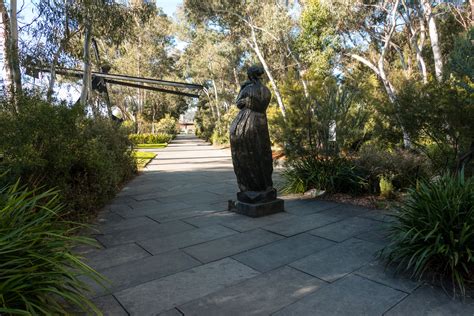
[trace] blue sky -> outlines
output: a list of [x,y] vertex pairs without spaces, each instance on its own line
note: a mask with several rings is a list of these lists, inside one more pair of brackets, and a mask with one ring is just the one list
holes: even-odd
[[164,8],[163,9],[163,10],[167,15],[172,16],[175,12],[177,7],[181,4],[182,4],[182,0],[157,0],[156,2],[158,7]]

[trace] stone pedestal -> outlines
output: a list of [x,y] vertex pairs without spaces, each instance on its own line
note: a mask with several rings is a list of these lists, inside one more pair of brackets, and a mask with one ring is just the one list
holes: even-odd
[[251,217],[259,217],[273,214],[284,211],[284,200],[280,199],[276,199],[268,202],[260,203],[247,203],[239,201],[229,201],[229,210],[237,213],[245,215]]

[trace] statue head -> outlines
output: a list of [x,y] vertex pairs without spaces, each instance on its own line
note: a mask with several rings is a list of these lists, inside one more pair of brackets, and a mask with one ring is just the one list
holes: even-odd
[[254,65],[250,67],[249,67],[247,71],[247,73],[249,80],[254,81],[258,81],[260,80],[264,73],[264,68],[258,65]]

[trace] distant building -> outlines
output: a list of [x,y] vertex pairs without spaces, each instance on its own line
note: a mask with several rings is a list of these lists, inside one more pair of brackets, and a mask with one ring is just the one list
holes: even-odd
[[190,134],[194,134],[195,132],[194,117],[194,113],[192,113],[192,114],[188,112],[188,113],[181,115],[180,114],[179,123],[179,128],[181,133]]

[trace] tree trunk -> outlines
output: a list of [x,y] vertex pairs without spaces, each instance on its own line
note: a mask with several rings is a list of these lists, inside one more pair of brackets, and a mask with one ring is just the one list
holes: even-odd
[[216,80],[212,79],[213,88],[214,90],[215,100],[215,104],[217,116],[218,121],[219,121],[221,116],[219,108],[219,102],[217,90],[216,86],[215,81]]
[[424,14],[426,20],[427,20],[431,46],[433,54],[435,70],[436,77],[439,82],[442,80],[443,72],[443,63],[439,41],[437,28],[434,16],[432,12],[432,8],[431,4],[429,0],[423,0]]
[[303,71],[300,60],[298,58],[291,49],[291,48],[288,41],[286,41],[287,43],[287,49],[293,60],[295,61],[297,69],[300,79],[302,83],[303,88],[305,97],[307,98],[309,97],[309,93],[306,80],[304,79],[303,75]]
[[470,13],[471,21],[471,27],[474,27],[474,0],[470,0],[470,4],[471,14]]
[[233,73],[236,86],[236,90],[237,92],[240,88],[240,83],[238,77],[237,71],[235,67],[233,69]]
[[278,103],[281,112],[283,117],[285,118],[286,116],[286,109],[283,102],[279,89],[267,63],[266,62],[264,57],[262,53],[259,48],[254,28],[252,26],[251,29],[251,34],[253,45],[251,45],[252,49],[254,50],[266,73],[268,77]]
[[426,64],[422,55],[422,51],[425,39],[426,34],[426,30],[424,22],[422,18],[420,20],[420,43],[418,44],[415,36],[414,44],[416,51],[416,56],[418,63],[421,74],[422,73],[423,81],[426,85],[428,82],[428,78],[427,73]]
[[151,129],[151,133],[154,134],[155,134],[155,128],[154,124],[155,118],[155,104],[153,104],[152,107],[152,116]]
[[16,96],[22,93],[21,75],[19,59],[18,38],[17,8],[17,0],[10,0],[10,30],[11,34],[10,41],[10,56],[11,61],[10,61],[12,69],[12,75],[14,83],[14,87]]
[[4,0],[0,0],[0,40],[1,54],[3,55],[4,79],[5,92],[8,99],[12,100],[15,93],[14,86],[14,81],[12,72],[12,68],[10,54],[11,56],[10,45],[10,27],[9,16],[5,5]]
[[86,19],[84,44],[83,59],[84,64],[83,69],[83,85],[81,95],[81,105],[85,107],[87,103],[90,96],[91,86],[91,65],[90,50],[92,35],[92,28],[91,21]]
[[47,93],[47,98],[48,102],[51,102],[54,90],[54,86],[56,77],[55,69],[58,62],[59,56],[61,52],[62,48],[61,45],[57,50],[53,58],[52,65],[51,63],[50,70],[50,79],[48,88]]

